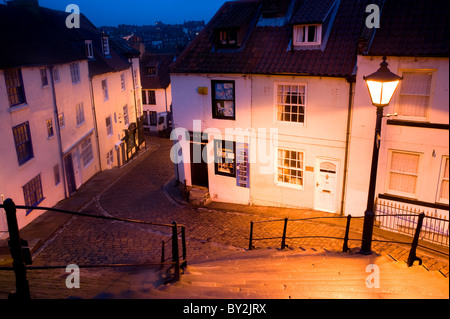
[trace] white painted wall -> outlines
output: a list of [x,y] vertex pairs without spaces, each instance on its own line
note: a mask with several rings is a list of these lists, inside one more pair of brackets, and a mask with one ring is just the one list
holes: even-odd
[[[387,118],[383,118],[381,136],[382,136],[381,147],[379,156],[376,194],[388,193],[387,184],[389,150],[401,150],[421,153],[418,181],[416,195],[412,199],[435,204],[439,180],[442,157],[449,154],[449,139],[448,130],[400,126],[386,125]],[[375,126],[376,108],[372,106],[366,85],[362,77],[377,71],[382,60],[381,57],[365,57],[359,56],[352,130],[350,147],[348,191],[346,195],[346,213],[354,216],[363,215],[366,207]],[[442,124],[448,124],[449,110],[449,75],[448,58],[424,58],[388,57],[389,69],[394,73],[401,75],[404,70],[432,70],[434,74],[432,85],[430,108],[427,122]],[[396,106],[399,102],[398,89],[389,106],[385,108],[384,114],[393,114]]]
[[[338,165],[338,181],[335,211],[339,211],[341,199],[347,120],[349,85],[344,79],[309,77],[273,76],[245,76],[187,75],[171,74],[173,90],[174,127],[184,128],[190,131],[208,131],[209,143],[208,148],[211,162],[208,167],[210,196],[213,200],[218,201],[275,206],[286,206],[306,208],[314,208],[314,199],[316,163],[318,158],[333,159]],[[250,189],[235,186],[237,179],[214,174],[213,153],[213,132],[224,135],[227,128],[239,133],[229,140],[236,140],[237,135],[250,142],[250,151],[255,157],[250,166]],[[275,104],[275,85],[279,82],[306,83],[307,89],[306,124],[302,125],[290,123],[280,123],[276,121]],[[291,149],[305,152],[305,166],[309,167],[305,172],[303,189],[301,190],[276,184],[275,166],[277,147]],[[235,80],[236,121],[212,119],[211,80]],[[181,144],[183,148],[184,164],[178,165],[179,179],[183,182],[185,178],[190,186],[191,175],[189,161],[189,144],[183,140]],[[275,142],[269,140],[271,128],[279,133]],[[208,87],[208,95],[202,95],[197,93],[197,87]],[[259,128],[261,134],[252,138],[251,131],[257,132]],[[258,152],[268,149],[264,156],[257,156]]]

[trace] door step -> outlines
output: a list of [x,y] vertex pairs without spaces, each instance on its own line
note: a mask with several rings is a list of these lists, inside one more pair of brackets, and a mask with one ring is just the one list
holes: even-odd
[[191,190],[190,188],[189,201],[190,203],[195,206],[203,206],[208,205],[211,201],[211,200],[208,188],[199,186],[192,186]]

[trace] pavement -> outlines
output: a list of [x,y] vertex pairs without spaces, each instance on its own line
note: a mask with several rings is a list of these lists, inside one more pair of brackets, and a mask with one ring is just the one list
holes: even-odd
[[[221,271],[218,263],[232,262],[241,264],[241,277],[247,275],[242,269],[248,269],[248,254],[258,254],[261,267],[271,260],[276,254],[283,254],[279,248],[279,240],[265,240],[255,241],[256,250],[248,251],[250,221],[274,220],[287,217],[294,219],[313,217],[331,217],[336,215],[318,211],[210,202],[204,205],[189,203],[184,200],[180,186],[174,182],[173,166],[168,157],[171,141],[147,135],[147,149],[124,166],[99,173],[82,186],[73,196],[58,203],[56,207],[61,209],[113,217],[126,218],[165,223],[177,222],[186,225],[188,256],[188,268],[179,285],[179,291],[173,284],[170,294],[160,296],[158,292],[166,289],[164,283],[165,276],[157,267],[142,269],[132,267],[117,269],[110,267],[83,270],[84,292],[68,290],[63,281],[67,276],[63,269],[32,270],[27,273],[33,297],[40,299],[55,299],[76,297],[90,298],[189,298],[185,282],[198,266]],[[169,232],[163,229],[149,228],[117,222],[109,223],[99,220],[50,212],[46,212],[20,231],[20,236],[30,242],[33,256],[33,265],[51,265],[121,263],[129,264],[159,261],[161,241],[169,238]],[[345,229],[346,219],[324,219],[290,223],[289,231],[312,237],[288,240],[289,250],[293,252],[290,260],[304,261],[306,265],[318,263],[316,254],[296,256],[302,252],[321,251],[320,260],[343,260],[342,265],[359,263],[354,258],[347,258],[341,253],[342,241],[315,237],[315,236],[342,237]],[[372,248],[373,256],[390,258],[393,263],[404,263],[408,256],[409,246],[385,241],[410,242],[411,238],[375,228]],[[408,270],[419,267],[427,272],[421,274],[420,281],[426,284],[428,272],[430,287],[446,285],[448,299],[448,256],[419,248],[417,254],[423,261],[423,266],[413,266]],[[273,234],[279,234],[282,224],[275,222],[255,224],[255,238],[268,237]],[[13,275],[11,271],[0,270],[0,298],[7,298],[7,291],[12,289]],[[349,245],[355,252],[360,244],[362,219],[353,219]],[[260,294],[249,294],[253,297],[268,298],[286,298],[270,285]],[[4,239],[0,244],[0,267],[12,264]],[[221,298],[241,298],[246,295],[231,293],[225,289],[218,289],[210,297]],[[391,294],[391,298],[414,298],[420,295],[405,288],[401,294]],[[394,267],[398,278],[409,271],[403,267]],[[386,294],[362,294],[368,298],[385,298]],[[297,298],[315,298],[319,295],[297,294]],[[448,248],[430,245],[434,248],[448,254]],[[190,282],[187,286],[190,292],[199,288]],[[218,284],[217,278],[210,283],[223,288],[226,283]],[[438,285],[435,280],[436,274],[443,278]],[[246,291],[244,283],[237,291]],[[434,297],[443,297],[440,289]],[[339,295],[329,293],[329,298],[335,298]],[[201,298],[208,296],[202,289]],[[326,298],[326,290],[320,297]],[[402,283],[397,281],[400,291]]]

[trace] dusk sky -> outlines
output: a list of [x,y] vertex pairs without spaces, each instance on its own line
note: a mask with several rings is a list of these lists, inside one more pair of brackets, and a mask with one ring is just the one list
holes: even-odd
[[155,22],[160,21],[166,24],[181,24],[185,21],[194,20],[204,20],[206,24],[213,16],[226,0],[121,0],[39,0],[40,6],[54,9],[64,11],[69,4],[75,4],[79,6],[81,12],[85,15],[97,26],[116,26],[119,24],[153,25]]

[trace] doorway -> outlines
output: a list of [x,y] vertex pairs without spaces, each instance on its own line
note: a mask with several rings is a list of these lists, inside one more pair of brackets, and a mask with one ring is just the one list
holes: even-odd
[[[190,146],[190,155],[191,177],[191,184],[197,186],[209,187],[208,173],[207,154],[207,145],[208,141],[206,136],[198,139],[191,139]],[[203,135],[200,132],[199,135]]]
[[335,213],[337,210],[337,183],[338,179],[337,173],[338,161],[327,159],[316,159],[315,180],[315,186],[314,209],[327,212]]

